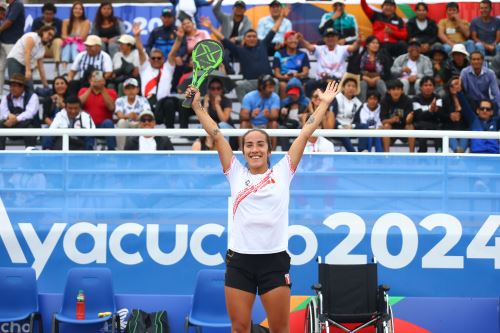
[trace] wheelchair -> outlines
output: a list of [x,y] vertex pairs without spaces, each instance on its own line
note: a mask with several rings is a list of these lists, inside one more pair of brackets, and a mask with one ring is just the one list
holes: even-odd
[[[312,297],[306,308],[305,333],[330,333],[330,325],[349,333],[354,333],[372,325],[377,333],[394,333],[393,315],[388,296],[389,287],[385,285],[378,286],[377,269],[377,263],[372,263],[357,265],[333,265],[320,262],[322,258],[318,258],[319,271],[318,275],[319,283],[312,286],[316,296]],[[345,325],[349,324],[355,328],[349,328]]]

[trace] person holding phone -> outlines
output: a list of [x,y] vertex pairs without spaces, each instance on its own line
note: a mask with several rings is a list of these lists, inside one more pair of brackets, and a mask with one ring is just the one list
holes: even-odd
[[190,86],[186,92],[187,99],[193,97],[192,107],[206,132],[214,141],[224,173],[229,182],[231,190],[232,214],[229,222],[228,247],[226,259],[225,291],[227,308],[233,332],[250,332],[252,306],[258,293],[267,315],[270,331],[274,333],[288,333],[290,329],[289,321],[291,277],[289,272],[291,259],[287,252],[288,242],[288,213],[290,185],[304,151],[308,139],[318,127],[331,102],[340,91],[339,84],[331,82],[323,92],[318,91],[321,102],[305,124],[288,151],[272,168],[270,163],[271,141],[267,133],[260,129],[250,129],[242,138],[243,143],[242,148],[245,165],[237,159],[215,122],[201,105],[200,92],[194,87]]
[[[106,88],[106,80],[102,71],[97,70],[92,72],[90,80],[90,87],[86,88],[81,88],[78,94],[78,96],[82,104],[84,110],[90,114],[97,128],[114,128],[113,116],[115,108],[115,102],[117,98],[117,94],[115,90]],[[106,139],[108,150],[116,150],[116,138],[111,136],[107,136]]]

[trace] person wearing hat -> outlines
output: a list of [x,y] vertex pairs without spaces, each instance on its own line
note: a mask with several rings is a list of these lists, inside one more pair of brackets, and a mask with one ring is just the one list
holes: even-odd
[[428,17],[428,6],[425,2],[420,2],[416,4],[415,10],[416,16],[412,18],[407,22],[408,38],[409,40],[416,39],[421,43],[421,52],[424,54],[428,54],[431,48],[434,44],[438,42],[437,34],[439,30],[435,21]]
[[[91,129],[96,127],[89,113],[83,110],[80,99],[73,95],[65,98],[64,103],[64,108],[57,113],[49,128],[52,129],[65,129],[69,128],[84,129]],[[82,137],[70,136],[69,139],[69,146],[70,150],[93,150],[94,146],[95,138],[87,136]],[[62,137],[60,136],[55,137],[47,136],[42,137],[42,148],[45,150],[62,150]]]
[[443,49],[446,53],[450,52],[455,44],[462,43],[470,54],[470,52],[474,51],[474,42],[468,38],[470,38],[470,22],[459,18],[459,7],[457,2],[449,2],[446,6],[446,18],[441,19],[438,24],[438,38],[443,44]]
[[53,58],[55,62],[56,70],[58,73],[59,69],[59,64],[61,61],[61,50],[63,42],[61,38],[62,25],[62,21],[56,16],[57,10],[56,6],[52,2],[48,2],[43,4],[42,9],[42,15],[34,20],[32,26],[32,32],[37,32],[41,28],[46,25],[50,26],[54,26],[56,30],[54,38],[50,44],[45,45],[45,58]]
[[365,14],[370,20],[372,22],[373,30],[373,35],[375,35],[381,44],[382,48],[387,50],[390,55],[394,57],[404,54],[407,48],[406,42],[407,38],[407,30],[404,21],[396,13],[396,4],[394,0],[384,0],[382,4],[382,11],[368,5],[366,0],[361,0],[361,6]]
[[[281,107],[279,115],[279,128],[297,129],[301,127],[301,115],[307,112],[310,101],[306,96],[301,81],[296,78],[290,78],[286,87],[286,97],[281,100]],[[282,151],[287,151],[290,147],[290,137],[280,137],[279,140]]]
[[175,41],[176,37],[175,15],[172,8],[163,8],[161,14],[160,18],[162,22],[162,25],[155,28],[150,34],[146,43],[145,48],[148,53],[153,49],[158,49],[162,52],[164,57],[167,57]]
[[408,52],[396,58],[391,68],[391,72],[393,76],[401,80],[404,86],[404,92],[407,96],[410,92],[410,87],[413,86],[416,94],[418,94],[420,85],[419,83],[421,78],[425,76],[433,76],[433,69],[431,60],[420,52],[420,43],[416,40],[411,40],[408,44]]
[[[81,88],[89,85],[89,82],[91,71],[98,70],[104,72],[104,79],[108,79],[112,76],[113,70],[113,66],[111,57],[101,49],[102,43],[101,38],[95,35],[89,35],[85,41],[86,51],[80,52],[77,56],[75,60],[71,65],[68,75],[68,80],[70,83],[70,92],[76,95]],[[80,80],[73,80],[77,78]]]
[[468,66],[469,66],[469,59],[468,61],[469,54],[466,50],[465,46],[462,44],[455,44],[452,49],[450,53],[450,61],[445,65],[448,71],[450,76],[459,76],[462,70]]
[[24,34],[25,21],[26,17],[24,3],[20,0],[6,0],[8,5],[5,19],[1,21],[0,28],[0,73],[3,73],[0,76],[0,95],[3,95],[3,89],[5,76],[6,60],[8,55],[15,44]]
[[161,49],[151,49],[149,60],[144,48],[140,36],[142,29],[139,23],[135,23],[132,29],[135,39],[137,49],[139,53],[140,66],[139,70],[142,96],[148,99],[152,110],[156,111],[156,118],[160,124],[164,123],[167,128],[174,128],[175,113],[179,110],[178,100],[175,98],[170,98],[173,77],[176,63],[175,60],[178,50],[180,49],[184,34],[182,29],[176,30],[176,40],[166,60]]
[[215,16],[221,27],[221,32],[224,37],[230,40],[234,43],[239,44],[242,40],[244,35],[248,30],[252,28],[252,24],[249,18],[245,14],[246,9],[246,5],[244,1],[239,0],[234,3],[231,14],[227,14],[223,13],[221,9],[223,0],[218,0],[212,10]]
[[492,2],[489,0],[482,0],[479,6],[480,16],[474,18],[471,22],[470,31],[471,29],[471,39],[474,41],[476,50],[480,51],[484,55],[494,55],[500,52],[500,18],[491,15],[492,9]]
[[[281,23],[279,26],[277,31],[272,40],[273,45],[268,49],[269,55],[273,55],[275,49],[279,48],[284,42],[284,36],[286,32],[294,30],[293,29],[291,21],[287,18],[289,11],[288,7],[284,7],[280,1],[274,0],[269,3],[269,7],[270,15],[264,17],[259,20],[257,27],[257,34],[259,39],[263,40],[272,29],[277,21],[281,19]],[[284,15],[283,19],[280,18]]]
[[46,79],[45,70],[43,62],[45,51],[45,46],[51,43],[56,33],[56,28],[53,26],[45,26],[36,32],[29,32],[23,35],[15,44],[7,56],[7,68],[9,77],[15,73],[19,73],[25,76],[27,81],[27,87],[29,90],[33,90],[32,76],[32,68],[36,67],[39,71],[41,80],[44,87],[48,87],[48,83]]
[[431,60],[433,67],[433,76],[435,83],[436,88],[436,92],[440,95],[444,95],[444,86],[451,76],[448,65],[448,56],[441,47],[441,46],[437,44],[432,46],[429,53],[429,57]]
[[491,100],[494,105],[496,111],[498,111],[500,104],[500,92],[495,73],[490,69],[484,66],[484,57],[480,51],[475,51],[470,54],[470,65],[464,69],[462,71],[460,75],[463,89],[469,99],[474,103],[473,107],[479,105],[480,101],[486,99]]
[[[144,97],[139,95],[140,89],[138,81],[134,78],[128,78],[123,84],[123,89],[125,96],[119,97],[115,103],[115,113],[114,118],[118,120],[116,126],[118,128],[136,128],[139,126],[138,119],[139,114],[143,111],[152,111],[148,100]],[[116,138],[117,142],[117,150],[123,150],[125,145],[125,137],[119,137]]]
[[[125,150],[152,151],[171,150],[175,150],[169,138],[165,136],[134,136],[132,137],[127,137],[125,146]],[[149,110],[144,110],[138,115],[139,127],[141,129],[154,129],[156,125],[155,116],[153,112]]]
[[139,54],[135,47],[135,38],[130,35],[124,34],[117,40],[120,50],[114,55],[113,60],[113,73],[112,77],[115,87],[119,87],[120,84],[124,82],[127,78],[132,77],[139,77],[139,69],[140,65]]
[[280,98],[284,98],[286,94],[286,89],[288,81],[292,78],[296,78],[302,80],[304,80],[308,78],[310,66],[308,54],[298,49],[298,43],[297,32],[293,31],[285,32],[285,47],[275,52],[273,60],[273,66],[274,76],[280,81],[279,88]]
[[347,67],[347,58],[359,49],[359,40],[356,40],[352,45],[338,45],[339,35],[338,31],[332,28],[326,28],[323,34],[324,45],[314,45],[304,39],[303,34],[298,34],[299,41],[309,52],[313,52],[317,60],[316,80],[312,80],[306,83],[306,95],[310,97],[317,88],[322,89],[332,80],[339,80],[346,73]]
[[332,28],[339,32],[339,45],[351,44],[358,39],[358,25],[355,17],[345,12],[345,0],[335,0],[333,4],[333,8],[332,12],[325,13],[322,17],[319,26],[319,31],[322,35],[326,29],[331,27]]
[[[19,73],[14,73],[9,79],[8,83],[10,87],[10,93],[3,97],[0,103],[0,129],[15,128],[31,128],[40,127],[40,121],[38,117],[39,103],[38,95],[26,89],[27,82],[25,76]],[[25,146],[27,147],[36,145],[36,136],[26,136],[24,138]],[[0,136],[0,150],[5,150],[6,136]]]

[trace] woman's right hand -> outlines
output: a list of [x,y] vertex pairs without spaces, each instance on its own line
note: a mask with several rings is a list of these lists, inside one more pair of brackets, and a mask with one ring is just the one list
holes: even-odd
[[199,90],[195,87],[191,85],[189,85],[187,89],[185,94],[186,98],[193,98],[193,100],[192,105],[193,109],[197,108],[201,109],[202,106],[200,102],[201,98],[200,99],[200,94]]

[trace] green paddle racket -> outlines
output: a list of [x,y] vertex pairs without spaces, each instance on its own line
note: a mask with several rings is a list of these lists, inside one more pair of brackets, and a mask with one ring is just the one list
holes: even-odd
[[[223,47],[219,42],[212,40],[202,40],[195,45],[192,54],[192,59],[194,66],[192,78],[192,85],[199,89],[207,77],[211,72],[219,67],[223,60]],[[193,97],[184,100],[182,104],[183,108],[191,108]],[[200,76],[197,75],[201,72]]]

